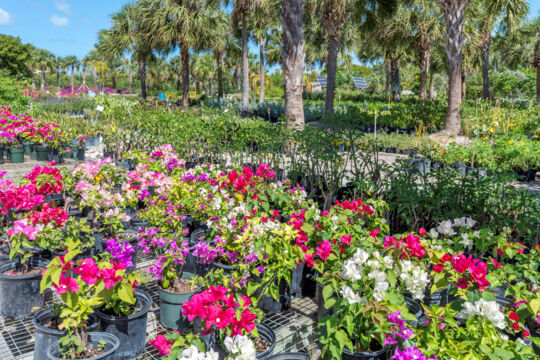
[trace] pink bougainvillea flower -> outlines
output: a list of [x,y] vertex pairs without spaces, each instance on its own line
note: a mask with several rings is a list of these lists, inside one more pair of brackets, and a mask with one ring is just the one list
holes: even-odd
[[93,258],[87,258],[81,261],[81,265],[73,270],[74,273],[81,275],[81,280],[85,281],[89,285],[95,284],[98,279],[98,268]]
[[307,266],[311,268],[312,267],[315,265],[314,258],[313,254],[311,253],[306,253],[304,258],[304,262],[305,260]]
[[433,265],[433,271],[436,273],[441,273],[444,269],[444,265],[442,264],[435,264],[437,265]]
[[468,281],[466,279],[462,278],[460,278],[457,283],[456,285],[458,288],[467,289],[468,285]]
[[422,227],[421,227],[418,232],[419,235],[421,236],[425,236],[427,234],[426,230]]
[[516,321],[516,322],[519,321],[519,317],[517,313],[518,312],[513,311],[508,315],[509,319]]
[[385,336],[385,338],[383,344],[384,346],[397,344],[398,343],[394,336],[388,333]]
[[494,259],[492,257],[491,262],[494,264],[495,268],[503,268],[503,265],[502,265]]
[[165,356],[169,354],[171,350],[172,343],[167,340],[165,336],[161,335],[157,335],[155,340],[151,340],[150,339],[149,344],[156,349],[159,350],[159,356]]
[[56,292],[56,294],[61,294],[65,293],[69,290],[72,294],[73,293],[79,290],[79,286],[76,280],[68,276],[62,276],[60,279],[59,284],[57,284],[53,283],[53,287],[55,288]]
[[319,247],[316,248],[316,251],[320,258],[324,261],[329,257],[332,251],[332,247],[330,241],[326,240],[327,241],[319,242]]

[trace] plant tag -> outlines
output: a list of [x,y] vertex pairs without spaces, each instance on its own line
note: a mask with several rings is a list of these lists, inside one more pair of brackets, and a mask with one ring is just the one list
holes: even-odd
[[96,108],[97,111],[102,112],[103,112],[104,108],[102,105],[98,105]]

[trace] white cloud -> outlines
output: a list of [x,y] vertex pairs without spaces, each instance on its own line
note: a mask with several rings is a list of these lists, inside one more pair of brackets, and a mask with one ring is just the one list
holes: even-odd
[[57,10],[65,14],[66,14],[70,15],[71,13],[70,5],[68,1],[64,0],[55,0],[55,6]]
[[60,27],[64,27],[68,25],[69,24],[69,20],[65,17],[57,16],[59,15],[53,14],[55,15],[51,16],[50,21],[54,26]]
[[13,22],[13,16],[6,11],[1,8],[0,9],[0,26],[7,26],[12,24]]

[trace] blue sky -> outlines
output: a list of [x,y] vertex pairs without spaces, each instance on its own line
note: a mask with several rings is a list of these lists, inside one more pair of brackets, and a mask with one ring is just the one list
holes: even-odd
[[[60,56],[75,55],[79,57],[84,57],[97,41],[97,33],[99,29],[108,28],[111,14],[119,9],[124,5],[135,0],[0,0],[0,32],[11,35],[20,37],[24,43],[31,43],[38,47],[47,49]],[[530,17],[540,15],[540,0],[528,0],[531,7]]]

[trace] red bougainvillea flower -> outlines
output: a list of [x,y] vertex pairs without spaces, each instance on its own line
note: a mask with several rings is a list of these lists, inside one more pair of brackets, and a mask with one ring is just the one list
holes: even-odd
[[516,321],[516,322],[519,321],[519,317],[517,313],[518,312],[513,311],[511,313],[510,311],[509,317],[508,315],[509,319]]
[[150,339],[149,344],[156,349],[159,350],[159,356],[165,356],[169,354],[171,350],[171,347],[173,342],[169,342],[164,335],[157,335],[155,340],[151,340]]
[[452,260],[451,256],[447,253],[443,255],[444,256],[440,258],[440,262],[444,263]]
[[418,232],[419,235],[421,236],[425,236],[427,234],[426,230],[422,227],[421,227]]
[[458,288],[467,289],[468,285],[468,281],[466,279],[462,278],[461,277],[458,281],[458,283],[456,285]]
[[520,330],[519,323],[516,322],[511,325],[511,329],[516,330],[514,331],[518,331]]
[[352,240],[352,236],[354,235],[350,234],[352,235],[342,235],[340,239],[341,243],[344,245],[350,245]]
[[89,285],[95,284],[98,279],[98,268],[93,258],[87,258],[81,261],[81,265],[73,270],[74,273],[81,275],[81,280],[85,281]]
[[306,253],[304,259],[305,262],[308,267],[313,267],[315,265],[314,258],[313,254],[311,253]]
[[530,334],[527,330],[523,329],[522,333],[523,337],[529,337],[530,335]]
[[442,264],[437,264],[433,266],[433,271],[437,273],[441,273],[444,269],[444,265]]
[[369,236],[370,236],[376,239],[376,238],[380,232],[380,230],[378,229],[374,229],[370,231]]

